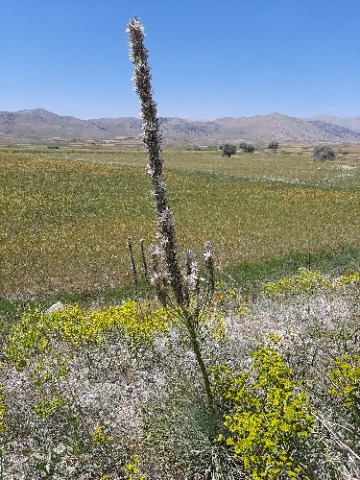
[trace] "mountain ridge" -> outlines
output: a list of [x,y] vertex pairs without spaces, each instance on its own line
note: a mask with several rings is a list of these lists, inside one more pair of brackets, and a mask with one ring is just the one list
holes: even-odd
[[[177,117],[159,117],[160,129],[164,143],[183,143],[200,142],[206,144],[216,143],[226,141],[240,141],[265,142],[269,141],[336,142],[360,143],[360,118],[354,117],[343,118],[328,116],[318,116],[306,119],[297,118],[276,112],[266,115],[257,115],[249,117],[223,117],[212,120],[193,120]],[[3,142],[9,139],[48,140],[59,138],[66,140],[107,141],[118,138],[126,138],[139,139],[141,132],[141,120],[134,117],[103,118],[84,120],[71,116],[62,116],[41,108],[27,110],[21,110],[14,112],[0,111],[0,138]]]

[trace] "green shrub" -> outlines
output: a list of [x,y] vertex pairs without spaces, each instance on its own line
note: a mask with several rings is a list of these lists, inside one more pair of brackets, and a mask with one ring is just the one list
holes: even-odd
[[33,355],[41,354],[52,351],[52,340],[56,338],[64,341],[76,348],[88,345],[99,345],[105,338],[106,333],[116,328],[120,329],[125,337],[132,345],[151,344],[154,334],[167,331],[171,327],[174,312],[157,309],[150,313],[143,313],[134,301],[128,301],[120,305],[101,310],[94,310],[87,312],[76,306],[67,306],[52,313],[36,312],[28,312],[24,314],[20,322],[11,329],[6,343],[5,354],[8,361],[14,364],[20,369],[25,367]]
[[328,280],[320,271],[314,271],[301,267],[295,277],[285,277],[275,282],[269,282],[264,284],[262,288],[264,294],[268,296],[292,294],[313,294],[321,290],[329,291],[330,290],[336,291],[335,290],[348,285],[357,285],[360,281],[360,277],[358,273],[350,270],[333,281]]
[[253,364],[249,372],[235,373],[223,366],[213,369],[214,385],[214,392],[221,397],[227,411],[224,417],[226,433],[218,438],[225,442],[232,452],[233,458],[240,460],[253,480],[281,478],[285,479],[296,478],[308,478],[304,473],[304,452],[308,436],[312,434],[315,420],[309,409],[307,395],[299,389],[299,383],[294,380],[292,370],[285,364],[283,359],[271,344],[257,348],[252,354]]
[[309,270],[305,268],[299,268],[297,275],[293,278],[287,277],[276,282],[272,282],[264,284],[263,289],[264,293],[270,295],[274,294],[299,293],[313,293],[320,289],[327,289],[331,286],[328,280],[324,278],[321,272]]
[[220,148],[222,152],[222,156],[232,157],[230,156],[236,154],[237,149],[235,145],[229,144],[223,144],[225,145],[221,145]]
[[268,145],[268,149],[272,151],[273,151],[274,154],[278,149],[279,147],[279,143],[275,141],[273,141]]
[[318,146],[314,148],[313,153],[313,157],[314,161],[319,161],[323,162],[328,160],[331,161],[335,160],[336,156],[334,150],[329,146]]
[[252,153],[256,150],[255,149],[254,145],[246,143],[247,142],[243,142],[239,144],[239,149],[246,153]]
[[344,408],[350,424],[349,427],[358,435],[358,441],[360,441],[360,355],[351,355],[345,354],[334,360],[334,367],[329,378],[332,383],[330,390],[330,393],[339,399]]

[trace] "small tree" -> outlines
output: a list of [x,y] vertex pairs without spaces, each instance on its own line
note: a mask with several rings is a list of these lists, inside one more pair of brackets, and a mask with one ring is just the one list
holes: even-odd
[[245,142],[241,142],[239,146],[239,149],[246,153],[253,153],[255,151],[255,147],[252,145]]
[[336,157],[334,150],[329,146],[318,146],[314,148],[313,153],[313,160],[316,161],[322,161],[320,162],[327,161],[334,161]]
[[236,153],[237,149],[235,145],[229,144],[223,144],[225,145],[221,145],[220,148],[222,151],[222,156],[226,156],[230,157],[232,155]]
[[278,149],[279,147],[279,143],[274,141],[273,141],[268,145],[268,149],[273,151],[274,154]]

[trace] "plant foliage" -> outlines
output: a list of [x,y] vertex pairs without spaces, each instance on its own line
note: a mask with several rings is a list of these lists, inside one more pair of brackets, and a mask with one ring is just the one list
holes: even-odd
[[236,374],[223,366],[213,369],[215,383],[214,390],[222,399],[228,411],[225,415],[224,422],[227,432],[219,437],[220,441],[224,440],[233,453],[233,458],[241,460],[245,470],[250,473],[252,479],[299,478],[303,468],[302,459],[298,452],[304,450],[308,437],[312,434],[315,420],[309,407],[307,396],[301,389],[299,383],[293,379],[293,372],[284,362],[284,358],[269,344],[265,346],[260,346],[252,353],[253,359],[253,364],[249,372],[241,372]]
[[220,146],[220,148],[222,152],[222,156],[226,156],[230,158],[230,157],[236,153],[237,149],[235,145],[230,144],[226,143],[226,144]]
[[322,162],[327,161],[333,161],[337,158],[336,157],[335,153],[332,147],[328,146],[316,146],[313,151],[313,160]]

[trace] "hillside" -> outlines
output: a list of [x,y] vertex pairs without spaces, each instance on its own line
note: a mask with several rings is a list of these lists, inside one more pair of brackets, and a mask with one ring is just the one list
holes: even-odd
[[313,118],[309,120],[320,120],[320,121],[339,126],[347,128],[353,130],[357,132],[360,132],[360,117],[348,117],[340,118],[335,116],[327,115],[321,115],[319,116],[313,117]]
[[[179,143],[200,142],[206,144],[228,141],[237,141],[241,140],[257,142],[277,141],[332,142],[360,143],[360,135],[359,118],[339,119],[335,117],[315,117],[311,119],[301,119],[284,115],[279,113],[275,113],[268,115],[260,115],[249,117],[228,117],[205,121],[193,121],[186,119],[174,117],[161,117],[160,122],[164,143]],[[86,140],[101,141],[119,138],[129,138],[138,139],[141,132],[141,122],[138,118],[126,117],[82,120],[69,116],[61,116],[43,109],[36,109],[13,112],[0,112],[0,141],[4,142],[17,139],[34,141],[60,139],[68,141],[75,140]]]

